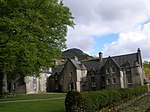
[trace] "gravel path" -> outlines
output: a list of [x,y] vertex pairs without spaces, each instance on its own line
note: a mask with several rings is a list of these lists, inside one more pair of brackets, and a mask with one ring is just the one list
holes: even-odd
[[37,99],[25,100],[19,100],[7,101],[0,101],[0,103],[6,103],[19,102],[25,102],[36,101],[40,101],[51,100],[64,99],[66,97],[60,97],[58,98],[54,98],[42,99]]
[[121,112],[145,112],[150,106],[150,93],[148,94],[135,102],[130,106],[126,109]]

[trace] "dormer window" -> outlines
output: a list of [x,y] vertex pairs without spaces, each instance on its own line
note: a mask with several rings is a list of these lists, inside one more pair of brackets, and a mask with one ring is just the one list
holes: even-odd
[[126,66],[126,71],[130,71],[130,67],[128,66]]
[[106,74],[109,74],[109,68],[106,68]]

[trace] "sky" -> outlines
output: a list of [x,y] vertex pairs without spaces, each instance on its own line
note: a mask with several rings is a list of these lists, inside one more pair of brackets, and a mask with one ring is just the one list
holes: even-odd
[[74,17],[74,23],[76,24],[73,28],[69,27],[66,39],[67,37],[67,47],[68,49],[73,48],[78,48],[82,50],[90,55],[94,56],[98,56],[98,53],[101,52],[103,53],[104,57],[132,53],[136,52],[139,47],[141,50],[143,61],[150,61],[150,0],[64,0],[64,4],[69,7],[73,17]]

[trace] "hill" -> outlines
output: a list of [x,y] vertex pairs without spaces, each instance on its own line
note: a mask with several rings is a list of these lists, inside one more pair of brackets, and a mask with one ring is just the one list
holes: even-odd
[[73,58],[74,58],[74,56],[78,57],[79,60],[84,60],[92,58],[92,56],[90,56],[82,51],[82,50],[75,48],[71,48],[73,49],[69,49],[67,50],[62,52],[62,59]]

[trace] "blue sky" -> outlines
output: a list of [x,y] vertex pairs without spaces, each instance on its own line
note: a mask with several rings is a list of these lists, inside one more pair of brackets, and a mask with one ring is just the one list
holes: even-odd
[[90,51],[90,55],[97,56],[99,52],[103,52],[104,45],[105,46],[106,46],[111,43],[117,40],[119,36],[119,34],[115,34],[111,33],[112,34],[107,34],[100,37],[94,37],[95,45],[94,43],[93,49],[94,49],[91,53]]
[[91,55],[96,56],[99,52],[103,52],[105,56],[109,56],[123,54],[127,53],[136,52],[138,48],[140,48],[142,52],[143,61],[144,60],[150,60],[150,0],[64,0],[64,4],[69,7],[72,14],[75,19],[74,20],[75,24],[76,24],[74,29],[69,27],[67,37],[66,36],[67,41],[67,45],[68,49],[71,48],[78,48]]

